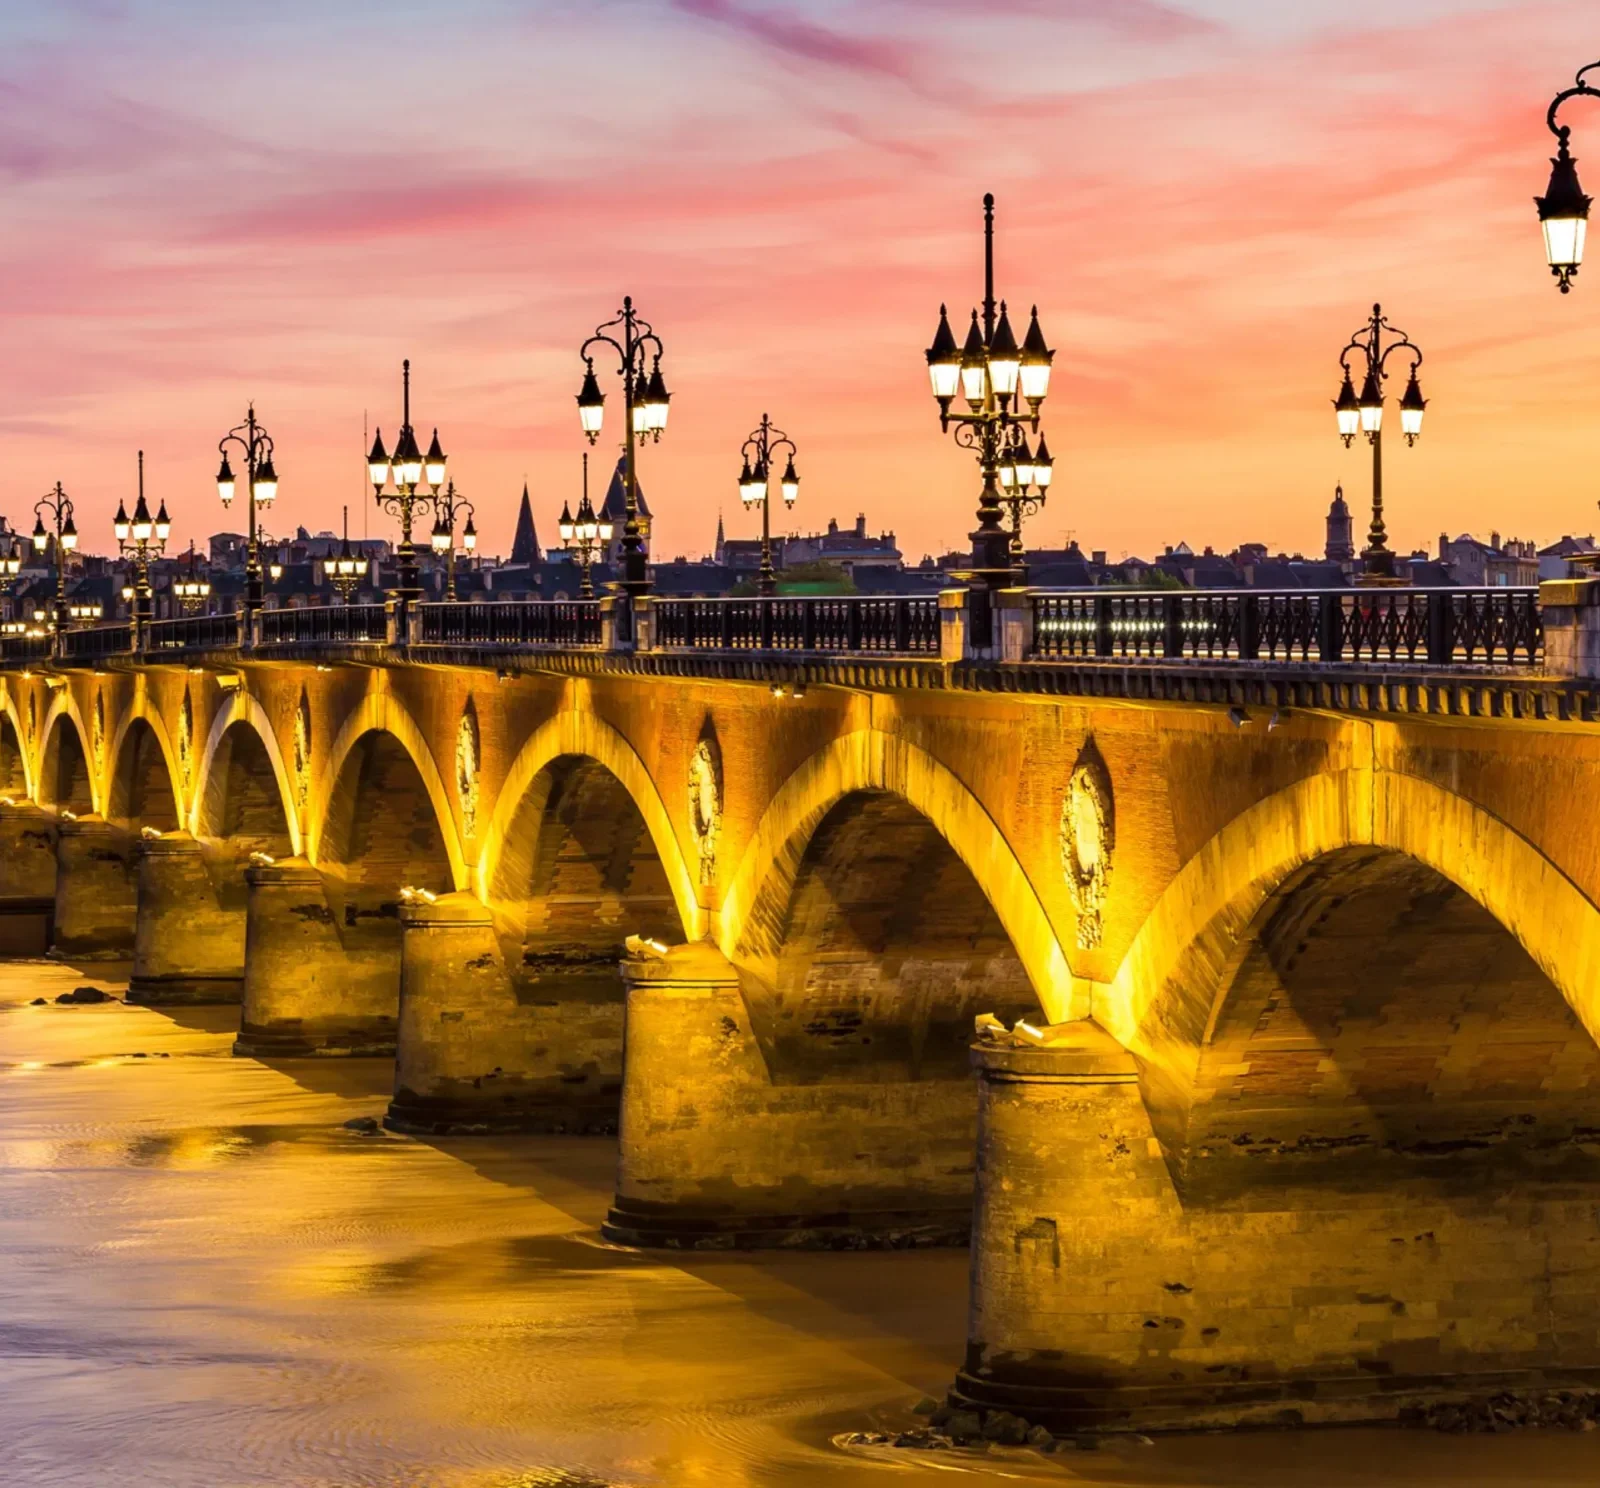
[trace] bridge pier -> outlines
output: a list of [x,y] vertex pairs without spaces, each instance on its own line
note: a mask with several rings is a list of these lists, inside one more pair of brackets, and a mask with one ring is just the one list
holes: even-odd
[[56,818],[29,801],[0,806],[0,956],[40,956],[49,948],[53,925],[57,871],[56,852]]
[[238,908],[222,905],[199,842],[185,832],[174,832],[138,843],[137,911],[133,967],[126,1001],[146,1005],[239,1003],[243,996],[246,916]]
[[628,987],[617,1195],[601,1233],[621,1244],[671,1248],[870,1248],[965,1243],[971,1215],[971,1093],[964,1081],[774,1084],[751,1024],[736,970],[713,946],[704,943],[675,947],[663,959],[630,959],[622,964]]
[[1600,1239],[1593,1218],[1599,1192],[1592,1159],[1573,1149],[1489,1154],[1450,1152],[1402,1160],[1385,1181],[1347,1170],[1334,1182],[1285,1171],[1297,1164],[1343,1163],[1337,1141],[1309,1141],[1305,1150],[1238,1158],[1223,1152],[1202,1154],[1208,1164],[1267,1163],[1250,1188],[1220,1188],[1209,1177],[1178,1192],[1153,1131],[1132,1057],[1090,1023],[1051,1046],[987,1040],[974,1048],[980,1104],[969,1343],[951,1403],[981,1410],[1002,1409],[1061,1433],[1086,1428],[1184,1428],[1247,1422],[1392,1420],[1407,1408],[1471,1394],[1593,1386],[1600,1377]]
[[391,1129],[434,1134],[473,1132],[596,1132],[616,1130],[621,1082],[622,999],[615,958],[566,960],[553,952],[530,990],[513,987],[489,911],[470,894],[453,893],[429,902],[418,897],[403,907],[401,992],[395,1094],[385,1121]]
[[122,959],[132,956],[137,912],[136,878],[132,863],[133,843],[126,830],[114,826],[97,815],[61,819],[57,828],[57,865],[52,953],[63,959]]
[[236,1054],[254,1057],[292,1057],[310,1055],[385,1055],[394,1053],[399,980],[398,946],[346,946],[321,873],[303,858],[247,868],[248,899],[241,1031],[233,1049]]

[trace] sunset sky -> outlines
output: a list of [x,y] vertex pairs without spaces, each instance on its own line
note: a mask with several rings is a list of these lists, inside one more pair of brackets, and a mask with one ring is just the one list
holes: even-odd
[[[721,507],[732,535],[759,530],[737,501],[738,445],[766,409],[800,444],[801,530],[856,516],[897,532],[908,559],[966,543],[978,485],[973,459],[940,434],[922,360],[942,299],[962,318],[981,294],[981,193],[999,197],[999,290],[1018,308],[1036,302],[1058,359],[1046,420],[1058,478],[1029,539],[1146,554],[1168,542],[1317,549],[1335,481],[1364,513],[1370,457],[1334,437],[1337,352],[1377,299],[1424,349],[1429,426],[1417,448],[1387,451],[1391,542],[1403,550],[1464,529],[1551,539],[1595,529],[1600,488],[1600,260],[1562,298],[1545,268],[1531,199],[1548,177],[1548,98],[1600,50],[1595,2],[1285,0],[393,0],[284,0],[252,7],[206,0],[12,0],[0,10],[0,294],[5,330],[0,366],[1,514],[31,527],[33,501],[58,477],[76,500],[88,550],[111,547],[110,512],[133,485],[138,446],[182,542],[228,527],[212,486],[216,442],[252,399],[277,441],[281,492],[271,530],[333,526],[349,501],[354,532],[389,533],[363,477],[363,415],[393,434],[402,356],[414,359],[418,432],[437,426],[491,552],[506,551],[525,473],[543,540],[579,478],[578,345],[631,292],[666,341],[672,424],[640,464],[662,556],[706,551]],[[1600,190],[1600,107],[1577,102],[1568,119],[1590,191]]]

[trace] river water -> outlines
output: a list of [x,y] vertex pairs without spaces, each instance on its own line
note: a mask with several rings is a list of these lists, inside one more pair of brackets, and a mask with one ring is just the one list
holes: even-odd
[[343,1122],[383,1113],[391,1069],[380,1061],[261,1063],[229,1057],[235,1009],[164,1013],[124,1006],[29,1006],[86,982],[120,992],[120,983],[45,963],[0,963],[0,1486],[385,1488],[592,1488],[910,1485],[968,1480],[1119,1485],[1593,1484],[1600,1475],[1600,1433],[1457,1438],[1386,1430],[1176,1438],[1049,1456],[996,1449],[987,1455],[851,1454],[831,1444],[844,1430],[911,1427],[918,1398],[942,1393],[962,1349],[966,1257],[957,1253],[664,1258],[602,1248],[595,1235],[610,1194],[615,1144],[592,1138],[419,1140],[349,1131]]

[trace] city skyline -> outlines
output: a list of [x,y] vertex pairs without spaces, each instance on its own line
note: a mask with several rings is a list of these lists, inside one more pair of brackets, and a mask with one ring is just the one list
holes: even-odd
[[[3,382],[9,478],[0,511],[25,528],[35,499],[59,477],[75,497],[87,548],[109,547],[111,511],[133,490],[136,447],[148,450],[150,490],[172,509],[174,550],[228,525],[212,486],[216,441],[253,399],[277,438],[282,485],[272,531],[325,527],[348,501],[354,533],[393,536],[364,482],[362,424],[395,432],[401,357],[414,358],[418,430],[438,428],[492,552],[507,547],[525,474],[543,536],[579,480],[578,342],[631,292],[665,339],[673,427],[640,461],[662,555],[705,550],[720,507],[731,537],[752,533],[735,488],[739,439],[766,409],[806,452],[799,530],[857,513],[898,533],[908,560],[965,543],[978,493],[972,462],[940,437],[921,359],[943,300],[957,317],[981,294],[981,191],[998,195],[998,288],[1020,310],[1036,301],[1058,361],[1045,421],[1059,477],[1027,540],[1151,554],[1168,542],[1314,551],[1335,482],[1365,523],[1366,458],[1333,435],[1337,350],[1375,298],[1428,349],[1429,433],[1388,465],[1390,535],[1397,551],[1491,526],[1546,540],[1595,525],[1583,419],[1599,370],[1587,278],[1559,297],[1545,271],[1531,200],[1547,176],[1542,101],[1569,77],[1577,5],[1426,4],[1406,26],[1381,26],[1377,9],[1306,5],[1267,23],[1245,3],[1005,5],[981,27],[941,4],[938,28],[919,28],[917,6],[679,2],[661,5],[400,7],[377,36],[355,6],[292,6],[237,21],[172,4],[26,8],[0,21],[11,216],[0,292],[15,335]],[[659,65],[648,76],[607,65],[619,28]],[[1574,109],[1576,155],[1600,128]]]

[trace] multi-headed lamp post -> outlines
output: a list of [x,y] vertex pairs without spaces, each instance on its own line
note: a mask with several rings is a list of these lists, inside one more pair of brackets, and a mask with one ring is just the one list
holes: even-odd
[[[1038,452],[1029,447],[1028,432],[1039,434],[1039,412],[1047,394],[1054,352],[1045,344],[1035,306],[1024,341],[1019,348],[1003,301],[997,306],[993,285],[994,197],[989,193],[983,198],[985,231],[985,293],[981,315],[975,308],[964,347],[958,348],[943,305],[934,341],[926,354],[933,394],[939,405],[942,430],[954,424],[956,443],[975,452],[983,475],[976,529],[972,534],[972,578],[990,589],[1023,580],[1020,563],[1022,519],[1041,507],[1054,469],[1041,435]],[[958,395],[966,402],[967,411],[952,411]],[[1003,520],[1009,507],[1013,529],[1008,535]]]
[[788,436],[771,424],[768,415],[764,413],[760,424],[742,445],[743,464],[739,480],[740,497],[747,509],[760,504],[762,515],[762,540],[759,591],[764,597],[776,594],[776,576],[772,558],[770,527],[770,490],[773,467],[777,454],[788,451],[780,484],[785,505],[792,508],[799,494],[799,477],[795,468],[796,445]]
[[558,525],[558,533],[564,550],[571,554],[580,571],[580,599],[592,599],[594,595],[591,572],[605,548],[612,540],[614,529],[610,521],[598,518],[591,504],[588,487],[588,453],[583,452],[583,481],[581,501],[576,520],[572,515],[568,504],[564,502]]
[[645,437],[656,443],[666,426],[670,399],[661,374],[662,343],[648,322],[637,314],[630,295],[616,318],[598,327],[579,351],[585,362],[585,374],[577,399],[583,431],[593,446],[602,428],[605,397],[596,378],[591,348],[607,344],[617,353],[624,392],[624,474],[625,520],[621,547],[622,589],[632,597],[647,593],[650,586],[644,545],[640,529],[636,469],[636,443]]
[[1558,124],[1557,115],[1562,105],[1571,98],[1582,96],[1600,98],[1600,90],[1586,82],[1586,75],[1600,68],[1600,61],[1579,69],[1573,86],[1558,93],[1548,108],[1547,125],[1558,141],[1558,154],[1551,160],[1552,170],[1545,196],[1535,198],[1544,238],[1548,263],[1562,293],[1568,293],[1583,259],[1591,198],[1584,194],[1577,178],[1576,162],[1569,151],[1570,127]]
[[[57,635],[66,628],[69,617],[66,596],[67,557],[78,546],[78,533],[74,521],[73,504],[58,481],[53,489],[37,502],[35,507],[36,521],[31,537],[35,551],[43,555],[54,536],[55,594],[53,608],[53,627]],[[47,513],[51,519],[51,528],[47,530],[44,519]]]
[[348,535],[348,506],[343,507],[343,535],[339,553],[325,564],[325,570],[344,604],[348,605],[368,573],[369,561],[365,555],[352,552]]
[[144,491],[144,459],[142,449],[138,456],[139,481],[136,505],[132,518],[127,515],[124,504],[120,502],[114,521],[114,532],[122,555],[130,560],[133,568],[132,599],[134,624],[142,627],[154,618],[149,572],[151,560],[163,553],[170,533],[170,521],[163,500],[155,517],[151,518]]
[[[1409,447],[1420,435],[1427,401],[1422,395],[1417,374],[1424,355],[1405,333],[1391,326],[1376,303],[1369,321],[1354,334],[1339,356],[1344,375],[1339,393],[1334,402],[1339,434],[1348,448],[1359,434],[1365,434],[1373,450],[1372,517],[1367,548],[1363,550],[1364,581],[1379,583],[1395,580],[1395,555],[1388,549],[1383,511],[1382,440],[1385,399],[1383,389],[1388,374],[1387,359],[1398,353],[1410,359],[1410,375],[1400,402],[1401,428]],[[1354,376],[1361,376],[1361,393],[1356,392]],[[1360,364],[1352,367],[1352,355],[1359,355]]]
[[426,456],[420,450],[410,421],[410,359],[403,361],[403,421],[392,457],[385,451],[380,428],[368,457],[368,473],[374,489],[374,503],[399,519],[402,539],[397,554],[399,565],[398,598],[406,603],[419,602],[422,596],[420,571],[411,532],[417,507],[437,508],[445,486],[447,463],[436,428]]
[[260,552],[262,535],[257,510],[270,508],[277,494],[278,479],[273,460],[274,447],[271,436],[256,420],[252,403],[248,407],[246,421],[233,429],[219,441],[220,464],[217,477],[218,494],[225,508],[230,507],[236,493],[237,484],[229,456],[230,446],[236,446],[244,459],[248,518],[245,608],[247,614],[257,612],[263,605],[263,572]]
[[199,576],[196,551],[192,542],[188,551],[188,564],[185,577],[174,579],[170,587],[171,594],[185,614],[195,614],[206,606],[211,596],[212,588],[210,581]]
[[456,601],[455,546],[454,531],[458,516],[465,511],[466,521],[462,534],[462,548],[469,553],[475,550],[477,537],[474,521],[475,511],[470,501],[458,495],[452,479],[434,498],[435,521],[431,536],[431,545],[433,552],[446,556],[446,583],[445,596],[448,601]]

